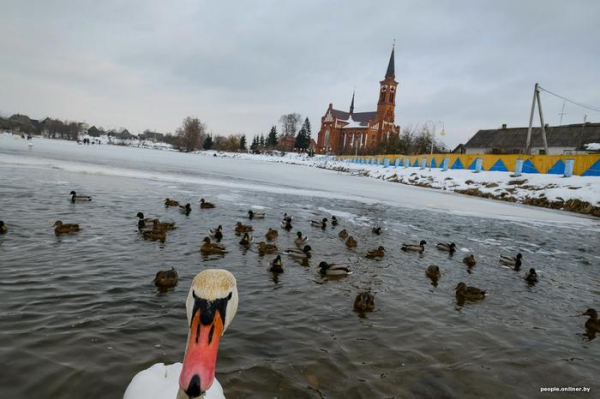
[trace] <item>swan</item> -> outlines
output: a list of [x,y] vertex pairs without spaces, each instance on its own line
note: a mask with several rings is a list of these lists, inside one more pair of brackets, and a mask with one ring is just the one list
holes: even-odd
[[135,375],[124,393],[123,399],[224,399],[225,397],[221,386],[215,378],[215,373],[218,349],[220,340],[236,314],[238,303],[238,295],[235,278],[229,271],[218,269],[207,269],[198,274],[193,280],[186,302],[188,333],[188,340],[183,362],[170,365],[159,363]]

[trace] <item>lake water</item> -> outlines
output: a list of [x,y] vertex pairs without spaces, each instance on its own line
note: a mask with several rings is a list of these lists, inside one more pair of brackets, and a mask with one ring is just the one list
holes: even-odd
[[[182,361],[187,329],[184,303],[192,278],[204,268],[224,268],[236,275],[240,297],[239,311],[221,342],[216,374],[228,398],[541,398],[540,387],[591,387],[590,398],[599,395],[599,340],[584,336],[584,317],[572,317],[591,307],[600,308],[600,225],[597,220],[508,204],[501,204],[305,167],[111,146],[80,146],[70,143],[36,140],[30,150],[22,139],[2,136],[0,140],[0,219],[7,223],[11,231],[0,237],[0,361],[4,368],[0,374],[0,398],[120,398],[134,374],[158,362],[170,363]],[[266,220],[253,221],[256,242],[271,227],[277,228],[283,211],[294,215],[294,228],[308,234],[314,255],[308,268],[283,257],[285,273],[276,278],[266,270],[272,257],[240,249],[232,229],[237,220],[244,221],[248,208],[267,212]],[[141,210],[147,216],[177,222],[179,228],[169,234],[164,244],[142,240],[137,231],[135,214]],[[228,252],[224,258],[204,259],[197,250],[208,229],[222,223]],[[530,287],[518,273],[499,266],[498,255],[519,252],[524,253],[524,267],[536,267],[542,280]],[[459,305],[453,291],[459,281],[488,290],[489,297],[482,301]],[[322,260],[349,264],[355,274],[331,280],[319,276],[315,267]],[[157,270],[176,267],[181,280],[175,289],[161,293],[151,283]],[[353,312],[354,297],[365,289],[375,294],[376,310],[364,316]],[[56,238],[52,224],[57,220],[81,223],[80,233]],[[425,239],[430,245],[423,256],[400,251],[400,243]],[[340,226],[323,230],[310,228],[309,220],[333,215],[341,219]],[[194,206],[189,218],[162,205],[166,196]],[[431,243],[454,240],[460,250],[453,258],[435,249]],[[348,250],[336,234],[344,227],[359,240],[357,249]],[[426,266],[436,263],[444,273],[436,288],[424,275]],[[364,259],[366,251],[382,244],[388,251],[381,261]],[[293,246],[294,232],[281,231],[276,244],[282,249]],[[94,197],[91,203],[71,204],[68,194],[72,190]],[[479,263],[470,273],[461,261],[467,251],[474,253]],[[218,205],[214,210],[199,210],[200,196]],[[386,229],[382,237],[370,234],[375,223]]]

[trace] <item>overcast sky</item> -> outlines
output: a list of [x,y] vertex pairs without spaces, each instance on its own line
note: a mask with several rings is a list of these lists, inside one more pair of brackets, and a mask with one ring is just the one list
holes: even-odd
[[[214,133],[266,133],[283,113],[296,112],[311,119],[315,139],[321,118],[330,102],[338,109],[348,110],[354,86],[356,90],[356,112],[376,110],[379,82],[384,77],[393,41],[396,37],[396,79],[399,83],[395,121],[402,126],[418,125],[428,120],[444,121],[447,134],[443,140],[451,146],[465,141],[480,128],[495,128],[502,124],[527,125],[534,83],[538,82],[549,90],[600,108],[600,1],[373,1],[241,1],[237,2],[213,1],[40,0],[36,1],[2,0],[0,10],[0,114],[5,116],[19,112],[35,118],[51,117],[82,121],[107,128],[127,127],[134,134],[147,128],[173,132],[187,115],[200,117]],[[563,123],[581,123],[586,113],[590,121],[600,121],[600,114],[567,103]],[[544,94],[542,100],[547,123],[558,124],[563,101]]]

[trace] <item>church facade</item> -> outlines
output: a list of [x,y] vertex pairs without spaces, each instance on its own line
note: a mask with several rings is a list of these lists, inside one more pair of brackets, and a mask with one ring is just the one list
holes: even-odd
[[364,112],[354,112],[354,93],[350,104],[349,112],[334,109],[331,103],[321,119],[321,126],[319,131],[316,149],[318,153],[348,154],[363,153],[373,149],[385,138],[393,134],[397,136],[400,132],[400,126],[395,124],[395,104],[396,92],[398,83],[395,81],[394,50],[393,48],[384,79],[380,83],[379,98],[376,111]]

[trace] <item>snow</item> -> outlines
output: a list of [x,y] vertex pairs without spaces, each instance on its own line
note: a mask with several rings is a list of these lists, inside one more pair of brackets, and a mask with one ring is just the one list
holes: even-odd
[[590,151],[600,151],[600,143],[589,143],[585,145],[585,148]]

